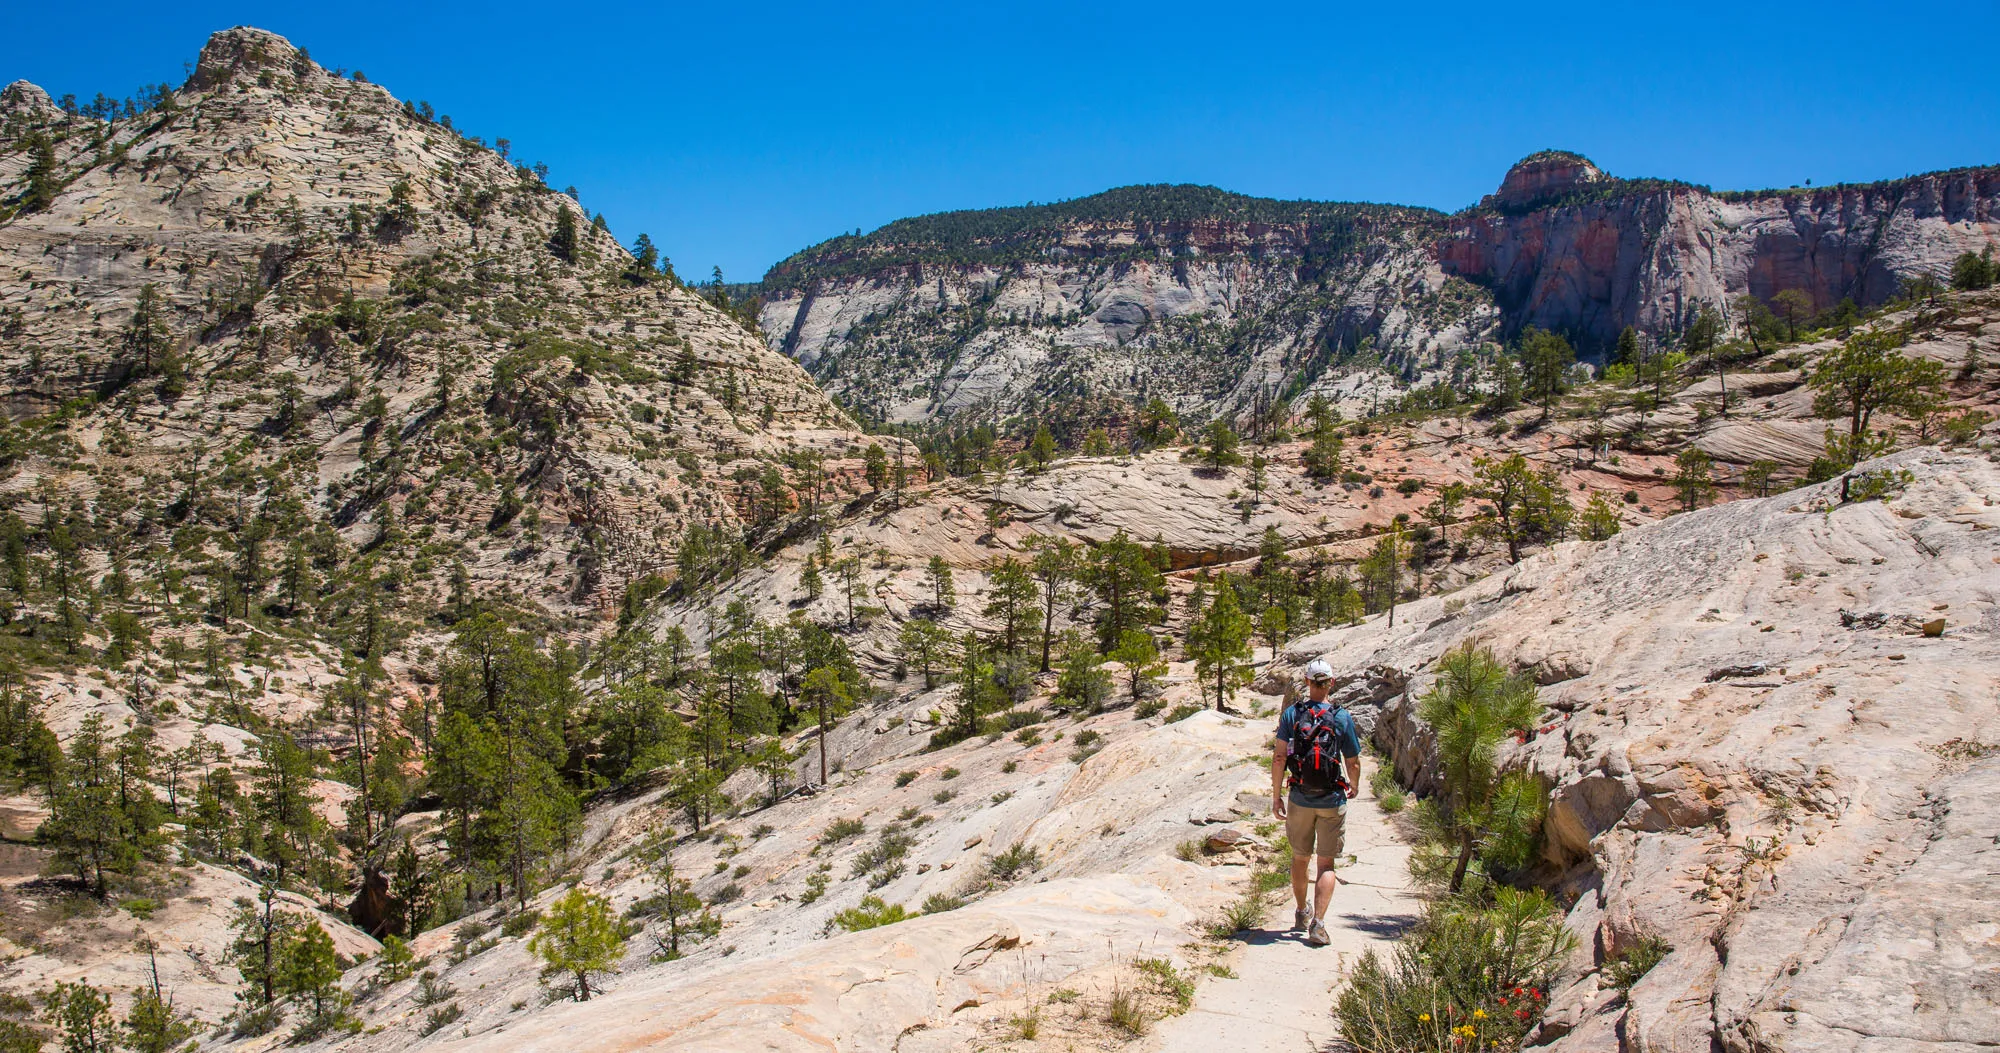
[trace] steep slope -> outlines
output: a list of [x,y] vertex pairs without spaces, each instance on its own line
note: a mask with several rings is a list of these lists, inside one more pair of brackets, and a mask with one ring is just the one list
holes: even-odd
[[[345,713],[373,720],[377,786],[420,777],[421,764],[397,753],[422,726],[405,708],[432,698],[452,629],[476,609],[511,615],[546,653],[601,637],[630,582],[672,578],[681,540],[696,533],[723,553],[791,506],[791,464],[811,462],[814,490],[841,494],[865,440],[797,365],[668,277],[646,273],[574,202],[522,167],[368,82],[334,76],[275,34],[239,27],[210,38],[188,83],[113,121],[62,111],[30,84],[0,92],[0,519],[10,568],[0,605],[0,684],[10,770],[36,721],[72,748],[87,720],[101,717],[137,769],[120,800],[144,796],[166,829],[141,831],[149,860],[124,867],[100,903],[35,833],[55,793],[9,778],[0,831],[8,841],[0,890],[0,986],[22,995],[86,975],[125,999],[148,964],[137,938],[160,945],[160,980],[210,1022],[231,1008],[234,974],[221,960],[230,914],[272,871],[256,843],[266,809],[249,791],[273,742],[300,746],[315,817],[315,877],[288,881],[351,956],[375,944],[338,922],[349,876],[371,847],[353,812],[364,758]],[[218,793],[221,847],[195,848],[195,786]]]
[[[489,149],[400,105],[381,87],[332,77],[276,35],[240,28],[211,39],[189,83],[153,111],[112,123],[68,118],[29,87],[9,88],[7,197],[22,211],[0,227],[0,302],[8,336],[0,351],[12,416],[38,418],[15,432],[9,490],[31,496],[43,480],[88,493],[116,489],[138,498],[143,519],[165,500],[201,506],[223,466],[244,480],[276,473],[305,516],[364,546],[398,514],[427,536],[433,570],[413,584],[436,589],[454,560],[561,613],[599,608],[629,579],[660,568],[688,523],[739,523],[731,472],[811,449],[839,458],[859,436],[802,372],[696,297],[663,279],[634,279],[629,257],[572,202]],[[56,139],[53,201],[27,211],[25,156],[33,138]],[[222,516],[232,534],[259,513],[256,500]],[[577,233],[573,253],[550,248],[564,215]],[[54,420],[47,411],[80,398],[74,418]]]
[[[1429,735],[1413,713],[1431,662],[1446,649],[1472,639],[1541,680],[1545,733],[1505,752],[1555,789],[1545,826],[1547,875],[1570,901],[1569,927],[1583,939],[1538,1037],[1558,1050],[1705,1048],[1772,1051],[1971,1048],[2000,1030],[2000,1012],[1989,979],[2000,960],[1987,934],[2000,919],[1994,861],[2000,673],[2000,571],[2000,473],[1990,455],[1914,450],[1860,467],[1890,483],[1883,499],[1845,503],[1833,482],[1678,517],[1598,543],[1568,543],[1448,597],[1413,603],[1395,629],[1379,623],[1302,639],[1287,649],[1292,662],[1324,652],[1344,675],[1401,685],[1375,718],[1374,737],[1417,788],[1429,785]],[[1625,995],[1600,977],[1599,966],[1650,935],[1673,949]]]

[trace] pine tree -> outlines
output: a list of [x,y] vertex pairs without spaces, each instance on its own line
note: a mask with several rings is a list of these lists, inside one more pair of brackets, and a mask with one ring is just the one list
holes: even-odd
[[31,159],[25,177],[26,189],[21,199],[20,210],[23,214],[46,211],[53,203],[61,188],[53,142],[45,135],[37,133],[29,137],[24,144]]
[[1689,447],[1676,456],[1676,473],[1673,481],[1684,511],[1692,511],[1702,506],[1713,494],[1715,489],[1711,473],[1712,461],[1708,454],[1696,447]]
[[1104,649],[1112,648],[1126,630],[1142,627],[1157,620],[1161,612],[1158,602],[1165,592],[1164,576],[1152,553],[1120,529],[1112,538],[1096,546],[1086,561],[1084,574],[1103,607],[1098,618],[1099,638]]
[[941,556],[933,555],[926,564],[926,579],[932,595],[932,606],[934,610],[943,611],[956,607],[955,583],[952,568]]
[[911,618],[900,630],[898,639],[901,659],[907,666],[914,667],[922,673],[926,691],[936,686],[935,674],[938,666],[949,660],[950,634],[931,620],[923,618]]
[[1036,535],[1026,544],[1035,553],[1028,567],[1039,588],[1042,609],[1039,671],[1049,672],[1054,625],[1058,607],[1069,601],[1074,579],[1078,572],[1078,546],[1071,542],[1046,535]]
[[1524,387],[1527,395],[1541,405],[1544,420],[1549,416],[1554,402],[1564,391],[1564,381],[1568,370],[1575,360],[1574,352],[1568,341],[1560,335],[1530,325],[1523,333],[1520,349]]
[[576,1001],[588,1001],[591,995],[590,979],[594,975],[615,971],[625,946],[625,935],[608,900],[576,886],[549,906],[528,946],[529,951],[544,962],[543,978],[564,977],[570,981],[570,993]]
[[89,985],[87,978],[74,982],[58,982],[45,998],[48,1018],[55,1025],[64,1053],[112,1053],[117,1043],[118,1029],[108,996]]
[[140,859],[138,840],[128,812],[120,805],[115,751],[107,740],[104,718],[95,712],[86,717],[73,736],[51,804],[51,815],[41,828],[42,839],[51,845],[56,864],[74,871],[80,879],[89,882],[94,895],[103,899],[107,890],[106,873],[131,871]]
[[1107,657],[1125,666],[1129,692],[1135,703],[1152,692],[1166,668],[1165,662],[1161,661],[1157,645],[1151,633],[1140,629],[1130,629],[1121,634],[1118,645]]
[[997,620],[999,624],[1001,652],[1010,655],[1019,654],[1023,631],[1030,625],[1039,591],[1028,566],[1009,556],[989,572],[989,599],[982,612],[987,618]]
[[1323,481],[1339,477],[1344,443],[1337,433],[1339,414],[1322,395],[1314,394],[1306,413],[1310,443],[1302,458],[1307,475],[1311,478]]
[[1250,676],[1251,640],[1254,629],[1251,620],[1242,610],[1233,587],[1225,580],[1218,584],[1215,596],[1199,619],[1190,627],[1188,651],[1195,663],[1197,676],[1205,685],[1213,684],[1216,709],[1227,712],[1229,699],[1236,688],[1248,683]]
[[864,478],[871,490],[878,491],[882,490],[889,480],[889,466],[886,453],[880,445],[871,443],[864,451]]
[[1240,439],[1224,418],[1218,417],[1210,422],[1204,432],[1203,440],[1197,454],[1197,460],[1212,472],[1220,472],[1225,468],[1242,463],[1243,459],[1238,451]]
[[1538,779],[1526,770],[1500,774],[1496,763],[1498,743],[1510,733],[1528,729],[1541,711],[1534,683],[1526,677],[1512,675],[1487,651],[1468,644],[1439,658],[1434,686],[1419,702],[1419,714],[1436,735],[1443,821],[1460,848],[1449,886],[1454,894],[1462,889],[1470,861],[1481,847],[1496,861],[1519,866],[1529,859],[1546,801],[1546,792]]
[[1029,463],[1035,471],[1042,471],[1056,456],[1058,451],[1053,435],[1045,424],[1039,424],[1025,452]]
[[828,666],[819,666],[807,674],[800,689],[801,703],[817,716],[820,784],[824,786],[829,777],[827,740],[836,721],[845,714],[852,703],[851,693],[837,670]]
[[657,891],[649,901],[644,901],[651,913],[666,920],[667,930],[664,936],[655,935],[656,960],[671,961],[682,957],[682,943],[697,943],[716,930],[713,920],[705,912],[689,881],[681,877],[674,861],[675,831],[656,823],[647,832],[635,851],[635,859],[653,878]]
[[574,215],[568,207],[559,205],[557,209],[558,214],[554,231],[549,240],[550,251],[559,259],[571,263],[576,262],[579,247],[578,230]]
[[286,996],[311,1004],[312,1016],[305,1027],[316,1031],[344,1016],[348,1003],[347,995],[340,986],[342,971],[333,941],[322,925],[316,920],[304,919],[288,935],[279,964],[279,988]]

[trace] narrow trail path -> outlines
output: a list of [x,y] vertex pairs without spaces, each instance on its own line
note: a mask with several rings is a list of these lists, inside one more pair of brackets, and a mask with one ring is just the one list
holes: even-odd
[[1357,859],[1338,868],[1341,883],[1325,919],[1332,943],[1319,949],[1305,944],[1304,933],[1288,932],[1294,905],[1288,890],[1260,930],[1238,934],[1239,948],[1228,962],[1238,976],[1204,981],[1189,1012],[1159,1022],[1141,1049],[1149,1053],[1297,1053],[1324,1049],[1338,1034],[1331,1012],[1332,996],[1354,962],[1370,947],[1384,952],[1421,914],[1421,902],[1410,886],[1406,863],[1409,851],[1371,797],[1349,803],[1345,849]]

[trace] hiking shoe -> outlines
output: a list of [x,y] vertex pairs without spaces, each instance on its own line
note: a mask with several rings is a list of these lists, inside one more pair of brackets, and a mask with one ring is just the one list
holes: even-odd
[[1316,919],[1311,922],[1305,942],[1311,946],[1319,947],[1329,945],[1330,937],[1322,922]]
[[1294,923],[1290,931],[1304,931],[1308,929],[1311,923],[1311,912],[1306,909],[1295,910]]

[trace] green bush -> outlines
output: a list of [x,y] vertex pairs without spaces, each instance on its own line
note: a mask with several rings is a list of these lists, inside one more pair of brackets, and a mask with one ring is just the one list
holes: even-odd
[[510,937],[519,937],[532,931],[539,922],[541,915],[539,910],[525,910],[509,916],[502,922],[501,930],[504,935]]
[[1433,903],[1415,930],[1404,938],[1386,958],[1371,949],[1358,962],[1334,1004],[1342,1035],[1357,1048],[1373,1050],[1515,1049],[1537,1023],[1546,1004],[1545,984],[1575,945],[1575,938],[1563,927],[1561,911],[1545,893],[1497,887],[1490,902],[1474,902],[1469,896],[1445,897]]
[[864,821],[857,818],[844,818],[835,821],[822,832],[819,843],[821,847],[834,845],[862,834],[866,828]]
[[897,788],[902,788],[907,786],[917,778],[919,773],[915,771],[903,771],[896,776],[894,784]]
[[1630,947],[1605,962],[1603,970],[1605,976],[1613,986],[1621,990],[1628,990],[1642,977],[1667,956],[1673,948],[1657,937],[1649,935],[1643,937]]
[[888,904],[878,896],[870,895],[864,897],[858,906],[838,912],[828,924],[829,933],[836,928],[848,932],[854,932],[900,922],[911,916],[901,904]]
[[1018,842],[989,861],[988,872],[993,878],[1003,881],[1008,881],[1038,869],[1041,864],[1038,850],[1023,843]]
[[1178,705],[1171,710],[1166,719],[1166,723],[1174,723],[1192,716],[1203,711],[1204,706],[1191,702]]
[[964,906],[966,901],[962,897],[944,893],[934,893],[925,900],[922,906],[922,914],[933,914],[946,912],[958,909]]

